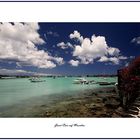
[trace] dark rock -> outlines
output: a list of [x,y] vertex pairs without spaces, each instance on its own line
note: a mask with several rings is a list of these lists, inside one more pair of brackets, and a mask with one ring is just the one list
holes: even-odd
[[42,105],[39,107],[46,107],[46,105]]
[[122,107],[118,107],[115,111],[115,113],[119,115],[120,116],[125,116],[126,113],[125,112],[123,108]]
[[101,103],[102,101],[102,99],[101,98],[97,98],[96,101],[96,103]]
[[102,102],[103,101],[104,104],[107,100],[107,98],[103,98]]
[[130,109],[128,110],[129,114],[138,115],[138,111],[133,109]]
[[96,105],[94,103],[89,105],[89,109],[92,109],[96,107]]
[[47,111],[46,110],[45,115],[46,117],[50,117],[52,115],[51,112]]
[[100,117],[111,117],[111,115],[110,114],[102,113],[104,114],[100,114]]
[[117,107],[121,104],[115,100],[111,100],[107,99],[105,102],[105,106],[109,108],[116,109],[114,108],[119,108]]
[[94,92],[92,92],[92,95],[98,96],[98,94]]

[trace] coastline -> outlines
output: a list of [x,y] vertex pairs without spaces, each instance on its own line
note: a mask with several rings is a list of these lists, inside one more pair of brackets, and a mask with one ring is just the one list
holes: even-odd
[[119,97],[115,91],[115,87],[111,86],[107,87],[104,86],[96,89],[87,89],[83,91],[79,92],[75,94],[64,94],[60,96],[56,95],[50,96],[43,96],[34,100],[30,102],[30,101],[25,102],[25,106],[21,103],[22,104],[12,106],[8,108],[4,111],[0,112],[0,117],[22,117],[45,118],[68,118],[78,118],[76,117],[83,118],[90,118],[111,117],[116,118],[123,117],[127,117],[127,115],[123,109],[120,105]]
[[114,117],[112,118],[119,117],[125,117],[126,115],[122,108],[120,107],[120,103],[119,98],[116,92],[115,91],[115,87],[101,87],[101,88],[93,90],[85,90],[84,93],[80,94],[79,92],[78,96],[67,99],[59,102],[47,109],[46,108],[46,112],[42,112],[43,114],[39,117],[51,117],[49,118],[56,117],[89,117],[93,118],[100,117]]

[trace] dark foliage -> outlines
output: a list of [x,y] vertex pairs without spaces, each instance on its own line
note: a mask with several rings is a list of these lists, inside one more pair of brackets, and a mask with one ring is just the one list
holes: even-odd
[[118,71],[118,82],[119,92],[121,100],[123,106],[127,108],[139,95],[140,94],[139,90],[140,92],[140,57],[136,58],[132,63],[131,62],[129,66],[122,69]]

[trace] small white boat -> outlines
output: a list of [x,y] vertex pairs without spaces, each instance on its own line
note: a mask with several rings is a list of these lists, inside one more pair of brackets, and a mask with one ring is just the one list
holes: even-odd
[[106,80],[108,79],[104,77],[103,79]]
[[34,78],[28,79],[32,82],[44,82],[46,81],[37,77],[32,77]]
[[89,84],[91,82],[84,78],[79,78],[73,81],[75,82],[72,83],[77,84]]

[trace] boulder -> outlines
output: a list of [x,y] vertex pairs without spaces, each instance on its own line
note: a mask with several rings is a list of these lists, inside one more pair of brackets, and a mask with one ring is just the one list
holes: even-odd
[[108,99],[104,102],[106,107],[114,109],[119,107],[118,106],[121,104],[119,102],[113,99],[109,100],[111,99]]

